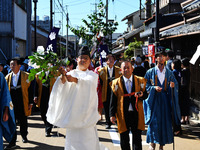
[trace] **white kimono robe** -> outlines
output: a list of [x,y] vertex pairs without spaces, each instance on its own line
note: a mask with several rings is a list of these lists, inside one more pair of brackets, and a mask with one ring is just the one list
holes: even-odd
[[100,150],[99,141],[97,133],[96,124],[99,119],[98,110],[98,102],[97,89],[98,75],[93,72],[88,70],[86,71],[81,71],[77,69],[67,73],[74,77],[78,78],[78,83],[70,82],[66,81],[64,85],[59,77],[56,81],[53,87],[50,97],[49,103],[49,107],[47,113],[47,121],[54,125],[62,128],[66,128],[66,141],[65,150]]

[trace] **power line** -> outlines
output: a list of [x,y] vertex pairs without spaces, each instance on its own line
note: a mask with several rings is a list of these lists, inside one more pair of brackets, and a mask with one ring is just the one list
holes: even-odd
[[62,5],[59,0],[57,0],[64,14],[67,16],[67,14],[64,9]]
[[61,11],[60,8],[55,2],[55,4],[58,9],[60,13],[62,13],[62,9]]

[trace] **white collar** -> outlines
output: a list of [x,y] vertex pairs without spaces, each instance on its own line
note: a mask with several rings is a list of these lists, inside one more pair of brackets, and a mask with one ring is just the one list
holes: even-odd
[[16,75],[13,71],[13,76],[19,76],[20,74],[20,69]]
[[162,73],[156,64],[155,69],[156,67],[156,71],[158,71],[163,74],[165,74],[166,70],[166,67],[164,66]]
[[114,68],[112,67],[111,69],[108,65],[108,70],[112,70]]
[[128,79],[124,76],[123,77],[125,84],[127,81],[128,80],[130,80],[132,84],[132,74],[131,77]]

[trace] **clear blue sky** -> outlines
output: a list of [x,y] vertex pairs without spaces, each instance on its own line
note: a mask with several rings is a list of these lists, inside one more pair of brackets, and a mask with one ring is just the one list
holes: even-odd
[[[87,15],[91,14],[95,9],[95,5],[94,4],[99,2],[99,0],[53,0],[53,3],[54,1],[53,8],[55,5],[55,18],[54,22],[56,23],[53,25],[59,27],[59,21],[62,21],[62,17],[61,13],[59,13],[62,9],[61,10],[60,3],[65,11],[67,13],[66,6],[67,5],[69,16],[69,24],[74,27],[84,25],[84,24],[81,19],[87,19]],[[112,0],[108,0],[109,4],[108,8],[109,12],[109,18],[107,19],[113,19],[117,21],[118,21],[119,25],[117,31],[114,33],[122,33],[126,30],[127,26],[126,24],[127,20],[121,22],[122,18],[123,18],[128,15],[135,11],[139,10],[139,0],[115,0],[113,3]],[[39,16],[39,19],[42,20],[44,15],[46,15],[50,16],[50,0],[38,0],[37,7],[37,16]],[[60,34],[65,33],[62,35],[66,35],[66,18],[64,14],[63,19],[63,30],[60,30]],[[32,15],[34,15],[34,2],[32,5]],[[73,34],[69,29],[69,35]],[[103,0],[104,3],[106,3],[106,0]]]

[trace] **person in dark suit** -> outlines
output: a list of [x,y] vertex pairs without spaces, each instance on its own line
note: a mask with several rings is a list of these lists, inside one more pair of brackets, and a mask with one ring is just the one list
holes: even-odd
[[112,81],[111,86],[112,91],[111,95],[110,112],[110,119],[112,123],[115,123],[116,119],[117,119],[118,130],[120,134],[120,139],[121,149],[124,150],[131,150],[130,146],[129,133],[131,130],[133,136],[132,141],[133,145],[133,150],[142,150],[142,144],[141,133],[145,128],[144,118],[143,107],[143,101],[141,101],[147,97],[147,93],[145,91],[146,81],[144,78],[136,76],[132,74],[133,70],[133,68],[130,61],[124,61],[121,65],[122,76]]
[[[19,122],[20,126],[20,133],[22,137],[22,141],[23,143],[27,143],[28,141],[27,137],[28,133],[28,127],[27,116],[31,115],[31,111],[33,103],[33,88],[31,82],[29,82],[28,77],[28,73],[24,72],[25,71],[20,71],[21,63],[19,59],[15,58],[13,59],[12,59],[10,63],[10,67],[12,72],[7,75],[6,78],[7,82],[13,102],[14,108],[15,119]],[[15,134],[12,139],[8,146],[5,147],[5,149],[8,149],[16,146],[17,133],[15,131]]]
[[167,59],[166,57],[167,61],[166,67],[170,70],[172,71],[171,63],[173,62],[174,52],[171,50],[170,50],[166,52],[167,54]]
[[[36,86],[35,90],[34,101],[36,104],[36,106],[40,108],[41,116],[42,119],[44,123],[45,127],[45,135],[46,137],[50,137],[51,136],[51,132],[53,127],[53,125],[48,122],[47,119],[46,115],[48,108],[49,99],[51,91],[55,82],[57,78],[60,74],[58,71],[57,74],[51,74],[55,77],[51,78],[47,77],[47,81],[44,83],[41,82],[43,81],[39,79],[39,75],[40,74],[36,75]],[[48,76],[47,71],[45,76]]]
[[115,79],[119,77],[120,77],[121,73],[120,68],[118,66],[114,66],[114,59],[113,55],[109,54],[108,56],[107,54],[106,60],[107,66],[104,67],[98,70],[99,74],[100,84],[101,82],[102,88],[102,100],[105,112],[106,124],[106,129],[110,129],[110,128],[112,124],[110,121],[109,111],[110,105],[110,99],[111,89],[109,85],[110,82]]
[[135,60],[136,66],[134,69],[133,74],[141,77],[144,77],[146,73],[146,69],[142,66],[141,67],[142,59],[139,57],[138,56]]

